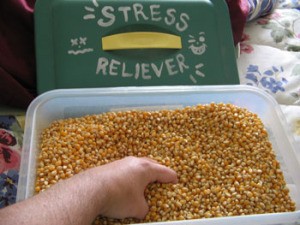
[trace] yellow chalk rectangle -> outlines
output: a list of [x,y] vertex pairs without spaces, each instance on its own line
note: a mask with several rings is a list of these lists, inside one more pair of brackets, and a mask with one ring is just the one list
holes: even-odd
[[164,33],[156,32],[130,32],[126,33],[115,34],[108,36],[102,38],[102,50],[115,50],[136,49],[149,49],[153,48],[166,49],[182,49],[181,37],[176,35]]

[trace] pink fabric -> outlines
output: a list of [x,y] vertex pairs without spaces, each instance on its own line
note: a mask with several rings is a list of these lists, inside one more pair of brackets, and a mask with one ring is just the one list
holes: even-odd
[[35,0],[1,0],[0,3],[0,91],[0,103],[4,103],[12,106],[16,106],[25,108],[33,99],[35,95],[35,89],[36,85],[35,76],[35,65],[34,42],[34,34],[33,9]]
[[249,12],[249,7],[248,0],[226,0],[229,10],[231,22],[232,29],[234,41],[235,46],[238,42],[240,42],[241,41],[243,33],[244,28],[247,21],[247,17]]

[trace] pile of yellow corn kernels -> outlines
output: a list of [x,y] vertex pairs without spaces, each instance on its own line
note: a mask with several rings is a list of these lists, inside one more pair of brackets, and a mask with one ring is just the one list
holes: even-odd
[[66,119],[53,122],[41,135],[35,190],[37,193],[46,189],[60,180],[68,178],[86,169],[104,164],[130,155],[137,156],[148,156],[173,169],[177,172],[179,180],[178,184],[150,184],[144,193],[151,209],[144,220],[135,220],[131,219],[117,220],[100,217],[96,219],[95,224],[114,224],[176,220],[269,213],[295,211],[295,204],[291,199],[282,173],[263,124],[256,114],[250,112],[246,109],[237,107],[231,104],[212,103],[205,105],[198,105],[175,110],[137,111],[109,112],[97,115],[89,115],[84,117]]

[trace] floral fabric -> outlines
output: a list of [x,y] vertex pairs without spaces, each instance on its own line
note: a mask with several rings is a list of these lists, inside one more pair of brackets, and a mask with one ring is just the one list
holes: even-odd
[[281,8],[295,8],[300,9],[300,1],[298,0],[278,0],[278,6],[276,7]]
[[7,206],[11,204],[15,203],[16,199],[17,187],[19,174],[19,170],[21,158],[21,150],[23,134],[23,131],[20,127],[15,117],[11,116],[0,116],[0,208]]
[[269,15],[256,20],[247,24],[245,28],[242,42],[240,44],[241,54],[238,60],[238,64],[240,73],[240,80],[242,84],[246,84],[256,86],[265,90],[274,96],[280,104],[291,105],[289,104],[300,105],[300,11],[296,9],[277,9]]
[[276,8],[271,11],[268,15],[258,18],[246,24],[240,47],[240,55],[237,60],[241,85],[245,84],[257,87],[267,92],[274,97],[276,101],[280,104],[293,133],[295,140],[298,141],[298,146],[300,146],[300,133],[299,129],[300,125],[300,45],[300,9],[299,11],[300,0],[278,0]]
[[258,19],[247,24],[245,28],[244,33],[248,38],[246,41],[249,43],[270,46],[278,49],[298,52],[300,49],[300,10],[294,9],[276,9],[269,15]]

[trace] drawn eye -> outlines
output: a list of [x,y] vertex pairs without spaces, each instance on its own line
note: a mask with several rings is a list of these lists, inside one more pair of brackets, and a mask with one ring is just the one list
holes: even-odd
[[201,42],[205,42],[205,38],[201,36],[199,38],[200,43]]

